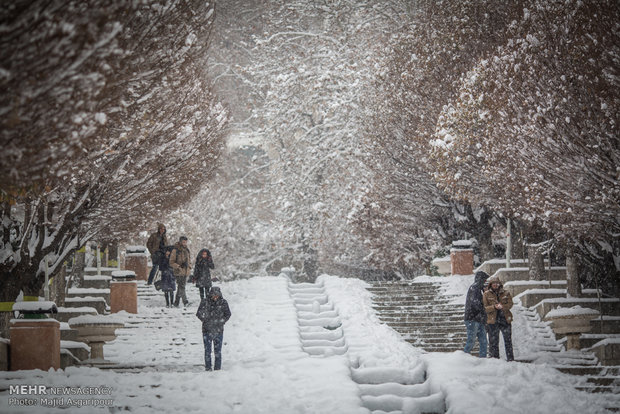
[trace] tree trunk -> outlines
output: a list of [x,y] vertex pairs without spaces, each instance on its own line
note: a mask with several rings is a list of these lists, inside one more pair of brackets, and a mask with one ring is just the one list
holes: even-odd
[[84,279],[85,257],[85,251],[76,251],[75,256],[74,265],[72,271],[73,275],[72,280],[72,285],[76,287],[84,287]]
[[566,256],[567,278],[567,297],[582,297],[581,283],[579,279],[579,264],[576,256],[572,251],[568,251]]
[[545,272],[544,261],[540,245],[535,244],[531,246],[531,244],[527,246],[528,253],[529,267],[529,279],[532,280],[539,280],[537,281],[545,280]]
[[0,337],[9,338],[10,319],[14,317],[11,310],[12,304],[17,298],[20,292],[20,279],[10,272],[7,274],[0,274],[0,280],[2,280],[0,291],[0,302],[2,302],[3,311],[0,314]]
[[54,276],[52,285],[52,289],[51,300],[55,302],[58,307],[64,306],[65,293],[66,281],[66,266],[63,265],[58,273]]

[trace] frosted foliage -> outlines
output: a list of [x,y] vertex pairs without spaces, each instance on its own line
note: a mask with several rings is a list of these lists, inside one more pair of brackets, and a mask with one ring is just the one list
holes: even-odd
[[429,163],[430,143],[436,139],[434,133],[438,117],[447,101],[458,92],[458,75],[496,44],[498,36],[517,15],[520,2],[486,1],[444,1],[440,2],[421,2],[410,24],[395,32],[387,41],[374,84],[374,94],[367,99],[367,144],[371,150],[371,162],[374,167],[373,186],[366,199],[364,211],[359,217],[361,224],[366,226],[370,244],[378,261],[429,262],[436,247],[455,239],[474,237],[486,248],[485,255],[490,255],[490,236],[494,219],[488,209],[475,214],[467,202],[451,197],[439,188],[433,180],[433,165]]
[[2,292],[11,297],[17,284],[28,285],[35,290],[43,273],[43,257],[49,255],[51,273],[55,272],[70,252],[93,237],[113,239],[125,237],[144,224],[148,217],[175,209],[198,191],[197,183],[208,179],[220,152],[227,113],[211,93],[205,70],[205,61],[214,6],[201,1],[173,1],[162,7],[154,2],[111,2],[75,1],[21,2],[3,5],[0,9],[2,39],[0,88],[3,98],[0,102],[2,151],[0,157],[0,174],[4,235],[1,248]]
[[618,20],[620,9],[617,2],[606,1],[589,4],[577,1],[559,2],[532,1],[527,14],[505,33],[502,45],[486,59],[476,64],[461,80],[459,92],[439,116],[437,140],[446,133],[454,137],[451,146],[439,145],[433,149],[436,176],[442,187],[453,196],[466,198],[476,203],[490,205],[511,216],[542,225],[562,239],[607,240],[607,245],[620,234],[620,142],[617,129],[619,118],[618,58],[620,42]]
[[[338,1],[321,4],[299,0],[262,2],[226,1],[218,4],[218,25],[216,29],[212,64],[217,90],[226,95],[234,110],[233,136],[244,134],[248,142],[255,140],[270,160],[267,168],[247,170],[250,176],[263,175],[266,185],[261,189],[248,190],[248,194],[233,194],[236,209],[227,209],[227,217],[237,217],[233,232],[262,246],[270,239],[270,254],[260,259],[264,266],[273,255],[280,257],[292,252],[300,260],[318,259],[327,266],[332,262],[360,263],[366,253],[362,238],[353,232],[353,218],[367,189],[369,178],[366,148],[361,145],[362,99],[374,74],[376,47],[380,46],[379,39],[399,20],[408,16],[404,2]],[[268,214],[250,215],[242,214],[252,205],[268,208]],[[208,237],[218,237],[218,245],[231,246],[233,237],[211,233]],[[216,214],[220,207],[208,211],[224,228],[228,219]],[[244,248],[233,252],[249,259],[253,252]],[[236,181],[229,189],[243,191]],[[238,203],[251,202],[249,207]]]

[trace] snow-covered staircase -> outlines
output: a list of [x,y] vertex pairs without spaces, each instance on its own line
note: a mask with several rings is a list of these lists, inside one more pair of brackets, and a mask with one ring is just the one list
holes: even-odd
[[[466,330],[463,322],[464,304],[455,303],[455,296],[443,294],[441,283],[406,281],[375,281],[368,290],[373,293],[373,306],[381,320],[398,332],[406,341],[429,352],[452,352],[463,349],[466,341]],[[579,376],[576,380],[575,389],[591,392],[603,392],[620,395],[620,367],[608,367],[599,365],[595,355],[590,352],[578,351],[566,351],[562,340],[557,341],[548,323],[541,320],[535,309],[525,308],[517,303],[512,307],[512,313],[520,323],[513,324],[513,335],[527,335],[530,348],[521,354],[515,347],[516,360],[522,362],[546,363],[563,372]],[[520,325],[523,330],[515,333],[516,325]],[[477,356],[478,344],[471,353]],[[502,344],[499,349],[503,353]]]
[[408,413],[445,413],[445,397],[441,392],[431,393],[429,384],[426,380],[424,367],[420,365],[418,370],[411,371],[393,368],[374,367],[370,368],[352,368],[352,379],[359,384],[363,406],[368,409],[374,414],[380,414],[389,413],[393,414]]
[[[373,307],[377,312],[381,321],[387,324],[401,334],[404,339],[416,346],[430,352],[451,352],[463,349],[466,338],[466,331],[463,321],[464,305],[453,303],[455,295],[446,295],[442,293],[439,284],[424,282],[402,281],[377,281],[369,289],[373,294]],[[472,353],[477,354],[478,350],[477,344]]]
[[363,361],[355,355],[358,350],[349,348],[338,311],[330,300],[323,283],[289,283],[289,290],[297,311],[300,339],[303,351],[314,357],[346,356],[350,361],[351,377],[358,385],[363,406],[374,414],[433,413],[445,413],[445,396],[441,393],[431,393],[429,384],[426,380],[424,367],[422,363],[413,371],[402,368],[376,366],[370,367],[362,366]]
[[557,340],[548,322],[542,321],[535,308],[526,308],[517,303],[512,310],[516,320],[521,317],[526,321],[520,325],[525,326],[525,333],[531,340],[532,352],[521,355],[515,359],[522,362],[544,362],[563,372],[579,376],[586,379],[575,386],[577,389],[589,392],[602,392],[620,395],[620,366],[601,366],[594,354],[590,352],[579,350],[566,351],[564,344],[566,339]]
[[333,303],[329,302],[323,285],[310,283],[299,283],[297,284],[289,284],[289,291],[296,307],[298,318],[300,337],[303,350],[307,353],[314,356],[331,355],[344,355],[347,351],[347,347],[338,313],[334,308]]

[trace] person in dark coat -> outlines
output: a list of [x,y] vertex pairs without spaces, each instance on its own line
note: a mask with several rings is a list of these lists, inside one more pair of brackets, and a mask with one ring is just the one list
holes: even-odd
[[164,293],[167,309],[173,305],[174,292],[176,288],[175,278],[172,269],[169,264],[169,259],[173,246],[169,246],[165,248],[165,253],[160,265],[159,269],[161,272],[161,289]]
[[158,269],[161,261],[164,255],[165,249],[168,243],[166,233],[166,226],[162,223],[158,223],[157,231],[151,234],[147,242],[147,248],[151,255],[152,263],[152,267],[148,277],[147,284],[151,285]]
[[212,344],[215,357],[213,369],[217,370],[221,370],[222,358],[221,352],[223,341],[224,324],[229,320],[231,313],[227,302],[222,296],[220,289],[217,287],[211,287],[208,297],[202,300],[198,309],[196,315],[202,322],[202,328],[205,351],[205,368],[208,372],[212,370],[211,361],[211,354]]
[[474,283],[469,287],[466,299],[464,319],[467,331],[467,337],[464,352],[471,353],[477,339],[479,343],[479,356],[486,359],[487,353],[487,344],[486,327],[487,315],[483,303],[483,295],[484,283],[489,276],[486,272],[478,271],[475,275]]
[[206,298],[210,288],[211,288],[212,284],[210,269],[214,269],[214,263],[210,251],[205,248],[200,251],[197,256],[194,268],[194,273],[193,280],[198,288],[199,288],[201,300]]

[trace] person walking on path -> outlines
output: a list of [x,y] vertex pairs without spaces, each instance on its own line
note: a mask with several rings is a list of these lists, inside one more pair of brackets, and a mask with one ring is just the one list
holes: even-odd
[[489,355],[494,358],[499,358],[499,332],[501,331],[504,341],[506,355],[507,361],[513,361],[514,357],[513,353],[511,325],[513,316],[510,310],[513,305],[513,300],[511,294],[504,289],[498,277],[494,277],[489,280],[489,287],[484,293],[483,298],[483,302],[487,317],[488,330],[489,334]]
[[186,236],[181,236],[179,240],[175,245],[170,255],[170,266],[172,269],[176,280],[177,288],[177,292],[174,303],[174,307],[178,307],[181,299],[185,307],[189,305],[185,290],[187,278],[190,273],[190,267],[189,263],[191,255],[187,246],[188,240]]
[[483,271],[477,271],[475,275],[474,283],[469,287],[466,298],[464,320],[467,331],[467,337],[464,352],[471,353],[477,339],[479,343],[479,356],[486,359],[487,353],[487,343],[486,330],[485,326],[487,321],[487,315],[483,303],[483,292],[484,284],[489,275]]
[[170,256],[173,246],[168,246],[165,251],[165,255],[161,262],[159,270],[161,271],[161,289],[163,292],[165,297],[166,307],[167,309],[173,305],[174,292],[176,289],[176,284],[174,275],[172,269],[169,264],[169,260]]
[[[228,321],[231,315],[230,309],[228,303],[222,296],[220,289],[217,287],[211,287],[207,298],[202,299],[196,315],[202,322],[202,329],[205,352],[205,369],[208,371],[221,369],[222,361],[222,355],[221,353],[223,341],[224,324]],[[211,364],[212,360],[211,355],[212,345],[215,358],[213,369]]]
[[157,231],[151,234],[147,242],[147,248],[151,254],[152,268],[148,277],[147,284],[151,285],[164,255],[164,252],[168,243],[166,233],[166,226],[162,223],[158,223]]
[[205,248],[198,253],[194,267],[193,280],[198,288],[199,288],[201,300],[206,298],[210,288],[211,288],[212,284],[210,269],[214,269],[214,263],[210,251]]

